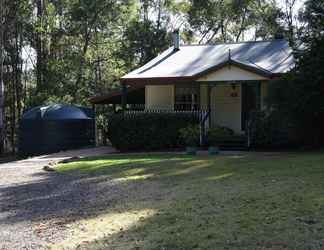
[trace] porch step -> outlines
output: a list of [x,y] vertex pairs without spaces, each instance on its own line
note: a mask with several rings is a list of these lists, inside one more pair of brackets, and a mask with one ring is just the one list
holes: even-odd
[[247,150],[247,140],[246,136],[242,136],[241,135],[237,136],[230,136],[217,138],[216,142],[215,142],[221,150]]

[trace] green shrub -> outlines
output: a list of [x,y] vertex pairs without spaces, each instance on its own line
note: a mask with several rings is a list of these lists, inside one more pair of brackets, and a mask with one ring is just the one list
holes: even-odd
[[254,148],[275,148],[290,147],[297,146],[298,142],[294,127],[287,118],[282,116],[279,112],[260,111],[256,111],[251,113],[249,122],[248,131],[250,146]]
[[234,131],[232,129],[225,127],[221,126],[217,126],[217,127],[210,128],[207,132],[207,144],[210,146],[218,146],[219,143],[224,141],[224,140],[226,141],[234,135]]
[[210,128],[207,133],[208,137],[217,137],[221,136],[221,137],[225,136],[229,136],[234,135],[234,131],[231,129],[226,127],[218,126],[216,127]]
[[108,137],[112,145],[121,151],[138,150],[157,150],[175,148],[183,146],[184,142],[180,137],[179,130],[191,124],[198,124],[198,119],[193,113],[169,113],[165,112],[161,113],[154,113],[142,112],[144,113],[128,114],[114,114],[109,118],[108,133]]
[[179,130],[181,140],[182,138],[186,146],[190,147],[194,147],[199,145],[200,133],[200,129],[198,125],[190,125],[188,126]]

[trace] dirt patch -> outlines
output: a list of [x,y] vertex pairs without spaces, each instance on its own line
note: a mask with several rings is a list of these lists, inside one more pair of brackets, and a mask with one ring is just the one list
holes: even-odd
[[93,212],[89,211],[90,206],[97,203],[97,207],[105,206],[106,201],[96,200],[102,190],[109,189],[113,189],[113,185],[106,179],[105,185],[99,188],[96,182],[92,180],[81,180],[75,177],[62,175],[55,172],[47,172],[42,169],[46,165],[50,166],[61,160],[76,157],[86,157],[107,154],[116,151],[106,146],[101,148],[87,149],[63,152],[55,154],[35,157],[10,163],[0,164],[0,250],[33,249],[41,249],[48,245],[64,239],[67,237],[66,233],[69,223],[83,217],[90,216]]

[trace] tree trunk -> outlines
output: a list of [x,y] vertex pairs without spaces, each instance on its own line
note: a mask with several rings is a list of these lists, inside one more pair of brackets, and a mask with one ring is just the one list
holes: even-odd
[[[11,146],[11,150],[13,154],[15,151],[15,136],[16,118],[16,99],[15,86],[17,83],[16,81],[18,72],[17,71],[17,62],[14,62],[12,66],[12,71],[13,73],[11,81],[11,94],[10,113],[11,118],[10,127],[10,132]],[[15,53],[17,52],[16,50]]]
[[78,92],[79,87],[83,77],[83,68],[86,61],[85,58],[88,48],[90,40],[90,35],[88,29],[88,27],[86,27],[86,30],[84,36],[84,44],[82,50],[82,54],[80,60],[80,61],[77,78],[76,77],[75,88],[74,101],[77,102],[79,101],[78,98],[79,97]]
[[[38,92],[42,89],[43,85],[43,52],[42,35],[42,31],[39,31],[39,29],[36,33],[36,51],[37,57],[36,68],[36,72],[37,86],[36,91]],[[37,16],[38,24],[41,28],[42,27],[43,21],[43,0],[36,0],[37,12]]]
[[16,38],[17,36],[16,43],[16,49],[17,51],[16,56],[17,68],[16,85],[16,91],[17,105],[16,103],[17,109],[17,118],[19,121],[22,111],[22,91],[23,87],[22,82],[23,62],[21,59],[21,54],[23,43],[22,33],[20,29],[21,26],[18,23],[16,26]]
[[3,11],[4,6],[3,1],[0,1],[0,153],[3,154],[4,152],[4,109],[3,111],[4,105],[4,88],[3,77],[4,47],[4,9]]

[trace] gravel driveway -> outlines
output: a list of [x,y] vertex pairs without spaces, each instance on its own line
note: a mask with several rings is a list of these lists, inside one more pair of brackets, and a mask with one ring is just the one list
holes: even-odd
[[80,217],[89,216],[95,213],[89,208],[97,206],[96,212],[100,211],[99,207],[104,207],[110,200],[102,199],[98,199],[103,190],[108,191],[113,193],[115,186],[107,181],[100,189],[90,180],[85,181],[79,178],[65,175],[61,175],[55,172],[46,172],[41,168],[46,164],[75,156],[82,157],[96,155],[100,155],[113,152],[113,148],[103,147],[101,148],[71,151],[49,155],[11,163],[0,164],[0,250],[15,249],[42,249],[48,244],[53,243],[68,237],[65,230],[69,223],[75,221]]

